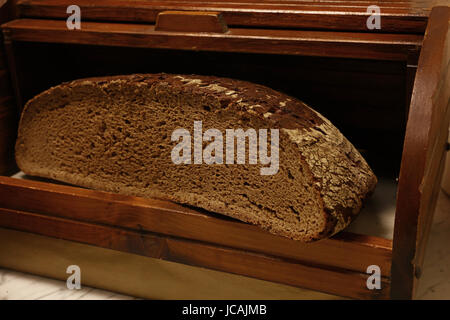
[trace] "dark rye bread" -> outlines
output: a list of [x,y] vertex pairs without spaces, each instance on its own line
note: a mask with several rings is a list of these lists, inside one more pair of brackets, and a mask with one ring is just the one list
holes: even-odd
[[[361,209],[363,199],[374,190],[377,180],[367,163],[347,139],[325,118],[298,100],[264,86],[231,79],[192,75],[144,74],[138,75],[83,79],[59,85],[40,94],[27,103],[21,118],[16,147],[16,163],[26,174],[55,179],[84,187],[144,197],[165,199],[202,208],[257,225],[275,234],[307,242],[331,236],[346,227]],[[192,134],[194,121],[203,120],[203,132],[213,127],[225,133],[225,129],[249,128],[260,129],[279,128],[279,172],[273,175],[260,175],[261,164],[188,164],[175,165],[171,159],[171,150],[178,143],[171,141],[171,133],[178,128],[187,128]]]

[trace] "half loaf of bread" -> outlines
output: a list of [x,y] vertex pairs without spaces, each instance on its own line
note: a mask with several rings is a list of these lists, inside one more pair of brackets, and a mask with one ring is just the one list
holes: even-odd
[[[144,74],[136,75],[81,79],[51,88],[32,99],[26,104],[21,118],[16,146],[16,163],[26,174],[49,178],[89,188],[143,197],[164,199],[205,209],[257,225],[275,234],[306,242],[328,237],[345,228],[361,209],[363,199],[375,189],[377,179],[364,159],[347,139],[325,118],[297,99],[260,85],[224,78],[190,75]],[[173,161],[173,152],[179,141],[174,140],[173,132],[181,127],[193,134],[195,122],[201,121],[203,133],[212,127],[225,135],[227,129],[254,129],[257,134],[260,129],[279,129],[279,153],[277,170],[271,174],[262,174],[260,169],[269,166],[258,161],[241,163],[226,161],[210,164],[192,159],[199,154],[193,145],[192,157],[179,164]],[[201,146],[205,151],[211,140],[201,139]],[[216,148],[211,156],[218,156]],[[250,146],[245,156],[250,157]]]

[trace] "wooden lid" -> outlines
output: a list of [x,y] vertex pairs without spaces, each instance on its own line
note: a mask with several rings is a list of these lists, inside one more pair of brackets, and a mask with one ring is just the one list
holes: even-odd
[[[155,1],[151,0],[126,1],[120,0],[78,0],[77,4],[81,9],[81,19],[88,21],[110,21],[143,23],[154,24],[159,13],[165,11],[208,11],[221,13],[227,25],[234,27],[276,28],[314,30],[329,30],[392,33],[424,33],[431,6],[448,4],[448,0],[389,0],[385,1],[349,0],[326,0],[322,1],[312,0],[178,0]],[[18,2],[18,13],[20,18],[42,18],[63,19],[68,18],[67,7],[73,4],[73,0],[23,0]],[[367,26],[367,19],[375,12],[368,8],[374,5],[380,8],[381,28],[369,30]]]

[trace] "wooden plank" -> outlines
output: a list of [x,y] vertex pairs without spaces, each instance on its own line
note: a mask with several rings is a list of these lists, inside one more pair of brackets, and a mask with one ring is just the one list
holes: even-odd
[[172,49],[182,50],[261,53],[352,58],[363,59],[398,60],[407,60],[408,50],[415,49],[421,45],[422,36],[407,34],[372,34],[341,32],[306,31],[284,30],[250,29],[232,28],[225,34],[169,32],[155,31],[153,26],[131,24],[84,22],[81,30],[68,30],[65,21],[28,19],[19,19],[3,25],[3,31],[8,40],[19,41],[84,44],[129,47]]
[[[120,21],[142,23],[154,23],[158,13],[169,10],[212,11],[221,12],[229,26],[296,28],[314,30],[349,30],[363,32],[374,32],[367,29],[366,22],[368,17],[367,8],[371,5],[379,5],[382,18],[382,29],[373,31],[387,33],[391,32],[404,33],[423,33],[425,29],[430,2],[401,2],[391,1],[387,2],[349,1],[327,1],[323,2],[311,1],[217,1],[141,1],[137,2],[106,0],[96,1],[94,6],[89,0],[76,1],[82,10],[83,20],[88,21]],[[21,17],[61,19],[66,19],[68,15],[66,11],[67,7],[73,3],[68,0],[30,0],[20,1],[18,5]]]
[[42,276],[66,281],[68,276],[66,270],[69,265],[77,264],[81,269],[81,287],[90,286],[145,299],[247,299],[256,299],[260,300],[275,299],[306,299],[310,300],[335,299],[343,299],[336,296],[323,293],[223,272],[181,264],[129,253],[71,241],[47,237],[31,233],[17,231],[10,229],[0,228],[0,263],[1,267]]
[[441,167],[444,150],[443,135],[447,133],[449,123],[448,116],[449,100],[450,96],[448,88],[445,84],[447,80],[449,64],[449,29],[450,7],[435,7],[431,14],[419,60],[414,86],[405,138],[398,190],[393,249],[392,276],[392,298],[413,298],[416,285],[420,272],[423,252],[428,238],[429,225],[432,219],[437,190],[439,189],[442,171]]
[[190,265],[199,265],[214,269],[218,268],[223,271],[250,276],[265,280],[278,282],[291,285],[298,286],[351,298],[364,299],[387,299],[389,296],[389,279],[385,278],[381,278],[381,290],[368,290],[366,286],[367,274],[352,273],[350,272],[314,268],[309,266],[296,264],[294,261],[287,261],[271,257],[265,257],[261,255],[250,255],[245,252],[218,248],[201,244],[196,244],[191,248],[184,242],[168,239],[167,244],[170,257],[172,261],[184,263]]
[[169,202],[152,200],[66,186],[4,177],[0,177],[0,207],[15,210],[39,213],[93,223],[162,234],[211,243],[234,248],[292,259],[315,265],[324,265],[361,272],[365,272],[368,266],[374,264],[379,265],[384,276],[390,276],[391,240],[347,233],[342,233],[332,238],[308,244],[273,235],[257,227],[217,215],[206,214]]
[[129,252],[165,260],[253,277],[264,280],[302,287],[323,292],[340,295],[346,297],[362,299],[386,299],[389,295],[389,279],[382,277],[381,290],[368,290],[366,284],[368,275],[346,270],[318,268],[314,266],[304,265],[296,261],[223,247],[177,238],[168,237],[106,226],[90,224],[72,220],[0,208],[0,225],[7,228],[90,244],[121,251]]

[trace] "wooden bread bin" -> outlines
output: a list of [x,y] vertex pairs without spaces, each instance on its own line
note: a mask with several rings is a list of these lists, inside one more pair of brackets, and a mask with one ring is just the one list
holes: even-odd
[[[450,115],[450,39],[449,30],[450,10],[443,1],[378,1],[368,2],[356,0],[335,1],[291,0],[282,2],[270,0],[115,1],[26,0],[7,2],[0,10],[4,44],[0,52],[0,186],[0,228],[41,235],[183,264],[215,270],[351,298],[372,299],[410,299],[414,297],[443,171]],[[15,172],[13,148],[18,117],[25,102],[39,92],[65,81],[92,76],[155,72],[208,74],[243,79],[266,85],[300,98],[331,120],[363,154],[378,176],[396,185],[395,221],[392,238],[346,230],[329,239],[307,244],[275,236],[248,224],[163,201],[148,200],[53,183],[9,177]],[[69,30],[66,25],[67,9],[74,1],[81,8],[81,29]],[[379,265],[383,284],[380,290],[369,290],[366,285],[369,265]],[[368,30],[368,5],[378,5],[381,13],[381,29]]]

